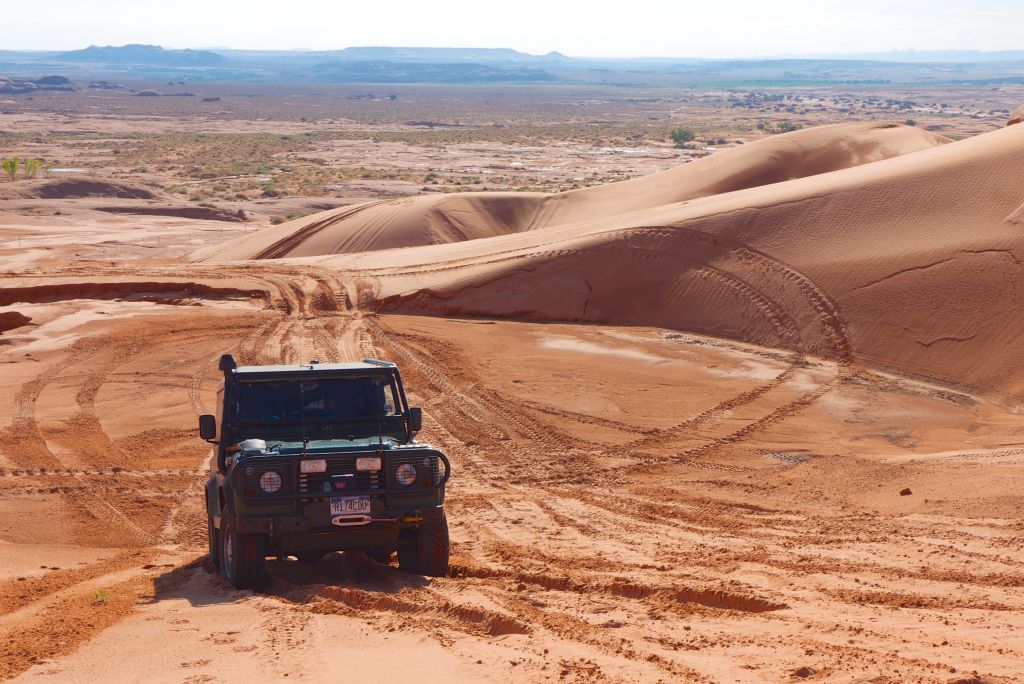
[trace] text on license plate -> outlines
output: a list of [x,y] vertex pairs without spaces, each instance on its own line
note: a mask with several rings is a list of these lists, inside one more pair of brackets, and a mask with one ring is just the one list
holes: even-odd
[[331,512],[331,516],[344,515],[370,514],[371,510],[370,503],[370,496],[356,496],[352,497],[332,497],[330,501]]

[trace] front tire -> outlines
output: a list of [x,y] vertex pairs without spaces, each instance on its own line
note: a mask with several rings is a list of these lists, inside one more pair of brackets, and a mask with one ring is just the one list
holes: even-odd
[[369,549],[364,552],[369,558],[378,563],[384,565],[389,565],[393,551],[390,549]]
[[216,571],[220,573],[221,555],[221,545],[220,530],[216,529],[212,516],[208,515],[208,553],[209,561]]
[[221,575],[236,589],[262,590],[268,582],[265,557],[266,553],[264,537],[259,534],[241,534],[236,531],[234,521],[227,514],[222,514],[222,526],[220,532],[221,542]]
[[309,565],[314,565],[320,562],[324,558],[325,554],[318,552],[303,552],[297,554],[296,557],[299,562]]
[[448,573],[449,559],[449,538],[448,527],[445,513],[441,511],[438,517],[424,520],[400,545],[398,550],[399,568],[409,573],[438,577],[444,576]]

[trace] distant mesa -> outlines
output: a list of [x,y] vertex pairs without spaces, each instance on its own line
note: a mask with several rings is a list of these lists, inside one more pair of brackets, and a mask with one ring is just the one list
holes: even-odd
[[1007,123],[1008,126],[1021,123],[1024,123],[1024,103],[1022,103],[1011,115]]
[[228,61],[225,57],[212,51],[187,49],[181,50],[167,49],[154,45],[130,44],[122,46],[91,46],[84,49],[59,53],[53,57],[56,61],[110,64],[138,64],[168,66],[219,66]]
[[539,61],[545,58],[508,48],[471,48],[358,46],[330,52],[331,57],[339,60],[364,62],[385,61],[397,63],[430,63],[435,64],[474,63],[478,64],[511,63],[526,63]]
[[134,96],[139,97],[157,97],[162,96],[160,92],[152,90],[142,90],[144,91],[139,91],[134,94]]
[[389,84],[394,83],[531,83],[556,81],[557,77],[545,70],[512,65],[505,67],[469,62],[436,63],[375,61],[333,61],[313,65],[312,70],[315,80],[326,82],[371,83]]
[[33,80],[38,85],[65,85],[70,84],[70,80],[66,77],[58,75],[49,75]]

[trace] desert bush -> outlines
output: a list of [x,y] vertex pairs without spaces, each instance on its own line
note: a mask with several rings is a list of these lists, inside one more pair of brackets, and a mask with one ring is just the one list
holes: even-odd
[[682,148],[685,144],[694,140],[695,138],[695,134],[690,128],[676,128],[671,130],[669,134],[676,147]]
[[20,161],[19,157],[15,156],[10,159],[3,160],[0,166],[9,177],[13,181],[17,179],[18,170]]
[[917,125],[917,121],[915,119],[909,118],[904,121],[904,125],[911,126],[915,126]]
[[778,123],[776,127],[779,133],[785,133],[790,132],[802,129],[802,124],[792,122],[787,120],[783,120]]
[[27,158],[23,160],[23,167],[26,178],[35,178],[37,175],[41,167],[41,160],[37,159],[29,159]]
[[277,215],[270,218],[270,223],[273,225],[278,225],[283,223],[288,220],[283,216]]

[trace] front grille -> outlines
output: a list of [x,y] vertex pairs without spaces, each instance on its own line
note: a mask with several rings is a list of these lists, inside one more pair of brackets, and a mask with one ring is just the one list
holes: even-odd
[[379,471],[357,471],[355,465],[357,456],[326,457],[327,467],[326,472],[322,473],[299,474],[298,493],[322,494],[343,493],[349,491],[358,491],[382,488],[383,484]]

